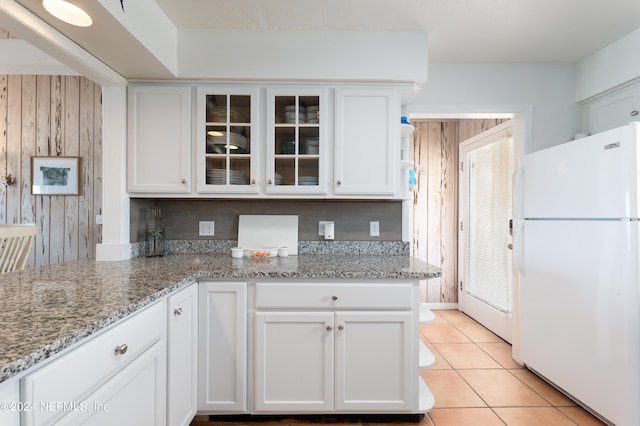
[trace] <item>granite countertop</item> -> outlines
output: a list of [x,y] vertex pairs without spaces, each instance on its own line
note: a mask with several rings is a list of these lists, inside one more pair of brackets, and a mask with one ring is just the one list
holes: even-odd
[[404,255],[305,255],[266,259],[233,259],[227,254],[173,254],[158,258],[139,258],[116,262],[77,261],[0,275],[0,383],[10,378],[166,295],[199,279],[403,279],[426,279],[440,276],[440,269],[421,261]]

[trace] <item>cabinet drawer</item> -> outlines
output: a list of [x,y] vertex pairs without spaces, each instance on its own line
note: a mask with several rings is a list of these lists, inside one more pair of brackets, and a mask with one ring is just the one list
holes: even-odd
[[[133,360],[156,342],[164,338],[166,323],[166,306],[164,300],[145,309],[99,335],[92,338],[54,361],[22,379],[23,400],[35,403],[38,407],[42,404],[61,402],[70,404],[79,403],[102,383]],[[25,412],[25,425],[47,424],[55,418],[68,413],[64,408],[55,406],[50,410],[40,410]],[[124,344],[128,347],[124,353],[117,353],[116,347],[122,348]]]
[[299,308],[342,309],[377,308],[386,309],[411,309],[413,305],[413,285],[406,283],[399,284],[383,283],[293,283],[256,283],[256,308]]

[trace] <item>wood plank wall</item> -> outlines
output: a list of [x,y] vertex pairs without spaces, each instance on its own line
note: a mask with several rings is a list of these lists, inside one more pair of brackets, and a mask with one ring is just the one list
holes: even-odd
[[[102,240],[101,225],[95,225],[95,216],[102,213],[102,126],[101,87],[88,79],[76,76],[22,75],[0,75],[0,175],[10,174],[16,178],[16,184],[6,187],[0,186],[0,223],[37,223],[39,228],[32,254],[27,266],[40,266],[78,259],[95,257],[95,246]],[[31,195],[31,156],[63,156],[80,157],[80,196]],[[0,28],[0,38],[10,38],[10,34]]]
[[440,267],[443,271],[440,278],[428,280],[421,283],[421,301],[432,303],[457,303],[458,298],[457,285],[457,270],[458,176],[458,147],[459,143],[503,122],[503,119],[488,119],[484,120],[411,120],[416,129],[411,138],[413,149],[412,156],[416,169],[416,182],[413,192],[413,207],[412,216],[413,230],[412,247],[414,256]]

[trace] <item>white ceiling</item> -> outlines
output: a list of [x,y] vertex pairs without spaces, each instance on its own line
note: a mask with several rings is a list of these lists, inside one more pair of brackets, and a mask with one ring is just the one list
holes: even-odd
[[[577,62],[640,27],[640,0],[178,0],[124,0],[124,9],[129,12],[156,3],[175,26],[178,34],[182,30],[273,30],[322,31],[426,31],[428,35],[428,54],[430,63]],[[20,4],[126,78],[171,78],[171,72],[156,55],[150,52],[108,12],[108,8],[120,9],[120,0],[74,0],[96,13],[94,26],[89,29],[79,29],[62,23],[44,12],[40,0],[15,0]],[[155,22],[156,30],[164,28],[161,23]],[[4,71],[0,57],[0,74]]]
[[395,31],[428,30],[430,62],[576,62],[640,27],[640,0],[316,0],[155,0],[178,29],[277,29],[300,30],[372,30]]

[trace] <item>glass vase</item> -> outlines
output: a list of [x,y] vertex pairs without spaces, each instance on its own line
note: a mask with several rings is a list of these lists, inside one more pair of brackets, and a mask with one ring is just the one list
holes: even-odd
[[146,241],[146,257],[164,256],[164,247],[165,235],[164,224],[161,216],[161,212],[160,208],[155,207],[149,209],[147,218]]

